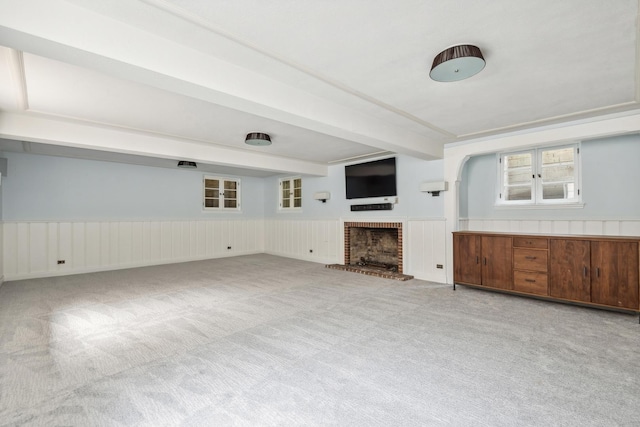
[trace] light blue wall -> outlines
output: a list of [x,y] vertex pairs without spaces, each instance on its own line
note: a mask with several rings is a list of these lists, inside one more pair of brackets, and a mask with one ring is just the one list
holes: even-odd
[[[354,204],[365,204],[373,201],[379,203],[380,199],[371,200],[365,199],[347,200],[345,194],[344,165],[329,166],[328,177],[303,177],[303,207],[301,212],[284,212],[278,210],[278,189],[279,177],[273,177],[265,179],[265,217],[269,219],[320,219],[343,218],[355,219],[365,217],[397,217],[442,218],[444,214],[443,196],[435,197],[419,191],[420,183],[426,181],[443,181],[444,172],[442,160],[426,161],[402,155],[396,155],[398,202],[391,211],[376,211],[350,212],[350,206]],[[324,203],[313,199],[313,194],[318,191],[330,191],[331,199]]]
[[[344,165],[330,166],[328,177],[303,177],[303,208],[301,212],[285,213],[278,210],[278,178],[242,177],[242,213],[218,213],[204,212],[201,207],[202,171],[170,169],[26,154],[3,153],[8,160],[9,176],[2,178],[0,190],[0,210],[3,220],[110,220],[224,218],[313,219],[391,217],[441,218],[445,215],[443,197],[434,197],[419,191],[419,183],[426,181],[439,181],[443,179],[443,161],[425,161],[402,155],[397,155],[398,203],[389,211],[350,212],[350,205],[370,202],[366,200],[349,200],[345,199]],[[463,168],[460,192],[460,216],[471,218],[553,219],[557,218],[594,219],[640,219],[640,135],[629,135],[582,142],[583,209],[496,209],[494,203],[497,178],[495,154],[472,157]],[[331,199],[324,204],[312,198],[316,191],[331,191]]]
[[640,219],[640,135],[627,135],[603,139],[586,141],[582,142],[582,192],[584,209],[512,209],[495,207],[495,199],[497,180],[496,154],[492,154],[474,157],[468,160],[463,170],[461,187],[460,216],[475,219],[481,218],[546,219],[568,218],[577,219]]
[[640,218],[640,135],[629,135],[610,139],[589,141],[583,143],[583,199],[585,203],[585,213],[592,217],[613,217],[636,219]]
[[[395,204],[392,211],[350,212],[350,205],[376,202],[380,199],[345,200],[344,165],[330,166],[328,177],[303,177],[303,208],[301,212],[283,213],[278,210],[278,177],[265,178],[240,177],[242,184],[242,213],[215,213],[202,211],[202,172],[141,166],[116,163],[8,152],[5,153],[11,173],[2,179],[2,219],[9,221],[36,220],[106,220],[228,218],[264,218],[317,219],[372,217],[413,217],[442,218],[444,209],[443,197],[434,197],[419,191],[419,184],[424,181],[439,181],[443,179],[443,161],[425,161],[406,156],[397,156],[397,182],[399,203]],[[324,204],[312,199],[315,191],[331,191],[331,199]]]
[[215,213],[202,211],[202,178],[204,174],[196,170],[182,170],[27,154],[15,153],[3,153],[8,160],[9,176],[2,178],[3,220],[109,220],[251,218],[262,218],[264,214],[264,184],[261,178],[241,177],[242,213]]

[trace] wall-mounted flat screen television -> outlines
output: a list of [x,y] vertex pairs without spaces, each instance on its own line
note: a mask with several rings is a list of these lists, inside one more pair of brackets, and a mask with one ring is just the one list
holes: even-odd
[[363,163],[350,165],[345,166],[346,196],[347,199],[354,199],[376,197],[397,196],[396,183],[396,157]]

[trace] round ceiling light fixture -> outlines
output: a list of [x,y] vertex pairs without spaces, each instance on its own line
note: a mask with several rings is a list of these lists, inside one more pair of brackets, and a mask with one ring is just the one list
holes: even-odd
[[178,161],[178,165],[176,165],[180,168],[184,168],[191,169],[197,168],[197,166],[196,162],[190,161]]
[[470,77],[480,72],[485,66],[485,60],[480,50],[477,46],[464,44],[450,47],[441,52],[435,57],[429,74],[432,79],[439,82],[450,82],[462,80]]
[[271,145],[271,139],[269,135],[265,133],[255,132],[247,134],[245,141],[246,144],[256,146],[266,146]]

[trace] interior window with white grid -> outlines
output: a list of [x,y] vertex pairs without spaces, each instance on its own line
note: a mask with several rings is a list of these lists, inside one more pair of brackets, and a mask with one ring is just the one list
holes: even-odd
[[510,153],[503,153],[498,156],[498,168],[500,179],[500,183],[497,196],[498,204],[507,205],[517,205],[536,204],[540,205],[563,204],[577,204],[581,201],[579,175],[579,158],[580,148],[578,143],[566,146],[542,148]]
[[223,178],[219,177],[204,176],[204,196],[203,205],[205,210],[240,210],[240,179]]
[[302,208],[302,179],[298,177],[294,178],[286,178],[280,179],[279,188],[279,208],[282,210],[298,210]]

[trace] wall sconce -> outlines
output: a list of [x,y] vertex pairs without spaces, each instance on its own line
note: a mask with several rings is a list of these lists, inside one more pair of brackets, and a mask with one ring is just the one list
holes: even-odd
[[440,181],[436,182],[425,182],[420,184],[420,192],[426,192],[430,193],[434,197],[438,197],[441,191],[446,191],[448,188],[448,183],[445,181]]
[[314,199],[317,200],[321,201],[322,203],[326,203],[327,200],[330,200],[330,192],[326,191],[320,191],[322,192],[318,192],[314,193]]

